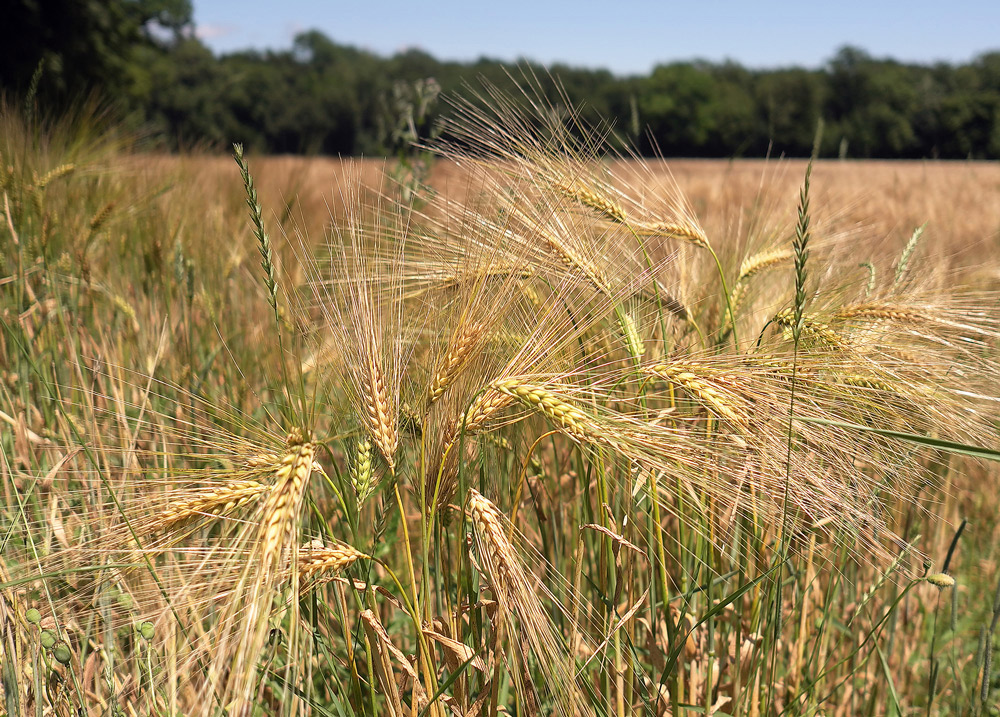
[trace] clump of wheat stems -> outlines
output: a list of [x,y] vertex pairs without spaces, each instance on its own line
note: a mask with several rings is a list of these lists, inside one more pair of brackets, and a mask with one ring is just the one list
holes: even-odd
[[[240,147],[235,152],[264,282],[266,303],[236,294],[238,270],[155,228],[154,242],[135,232],[134,288],[106,280],[108,219],[125,233],[135,212],[122,198],[93,192],[80,216],[61,229],[55,212],[89,176],[59,159],[1,171],[5,219],[0,235],[18,253],[17,299],[0,305],[11,317],[0,347],[17,346],[0,379],[4,500],[0,594],[4,631],[3,674],[25,711],[79,712],[92,694],[102,710],[174,714],[344,712],[363,714],[679,714],[683,709],[738,714],[905,711],[957,700],[966,684],[990,696],[989,628],[976,666],[913,657],[928,633],[961,643],[958,610],[943,634],[918,590],[953,588],[950,561],[931,567],[941,529],[927,514],[963,487],[964,454],[992,456],[1000,326],[990,295],[953,287],[915,260],[916,233],[899,258],[872,255],[872,276],[897,276],[881,285],[857,274],[857,248],[813,221],[808,172],[797,215],[764,237],[795,235],[793,243],[748,254],[713,224],[702,224],[659,165],[629,159],[614,138],[530,83],[517,100],[494,88],[457,110],[438,152],[460,164],[461,188],[403,203],[376,168],[354,165],[332,201],[325,242],[291,231],[287,247],[271,241],[263,204]],[[23,261],[32,244],[72,247],[80,236],[99,257],[84,280]],[[108,336],[100,307],[127,318],[135,330]],[[258,329],[270,313],[279,334],[273,347]],[[295,224],[291,200],[278,222],[286,231]],[[167,323],[160,294],[180,302]],[[72,259],[58,259],[59,272],[73,274]],[[105,302],[86,301],[99,282]]]

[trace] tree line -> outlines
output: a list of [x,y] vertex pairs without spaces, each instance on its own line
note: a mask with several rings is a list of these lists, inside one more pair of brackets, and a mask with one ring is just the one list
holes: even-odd
[[[31,93],[41,107],[58,107],[89,92],[113,100],[128,125],[149,129],[172,149],[202,146],[225,148],[236,139],[258,153],[391,154],[411,138],[432,133],[437,120],[455,109],[437,95],[452,96],[482,79],[512,90],[511,65],[485,58],[467,63],[442,61],[414,49],[386,57],[336,42],[315,29],[298,35],[287,50],[245,51],[216,56],[194,35],[190,0],[111,0],[81,3],[76,0],[15,0],[0,32],[0,86],[6,95]],[[844,47],[821,68],[750,69],[733,62],[686,61],[657,65],[648,75],[621,77],[605,70],[521,63],[512,73],[534,73],[552,103],[569,100],[587,122],[609,121],[614,137],[648,155],[717,157],[806,156],[811,152],[819,123],[824,123],[820,156],[863,158],[1000,158],[1000,51],[983,54],[966,64],[914,64],[876,58],[858,48]]]

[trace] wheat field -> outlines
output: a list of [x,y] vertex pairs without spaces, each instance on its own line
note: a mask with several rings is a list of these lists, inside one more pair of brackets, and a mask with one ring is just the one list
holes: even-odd
[[998,501],[1000,165],[987,163],[638,160],[604,145],[602,132],[553,111],[527,87],[528,105],[498,94],[461,108],[444,141],[400,164],[376,160],[152,154],[92,116],[31,125],[9,106],[0,111],[0,369],[2,706],[11,715],[789,715],[997,714],[1000,675],[991,658],[1000,611]]

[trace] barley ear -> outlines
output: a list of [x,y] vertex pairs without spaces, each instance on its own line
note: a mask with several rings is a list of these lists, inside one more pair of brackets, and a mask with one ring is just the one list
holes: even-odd
[[262,208],[259,202],[256,187],[247,162],[244,157],[244,149],[242,144],[237,143],[233,144],[235,161],[239,167],[246,194],[246,201],[250,214],[254,235],[258,241],[259,249],[262,258],[261,265],[264,272],[264,283],[268,293],[268,301],[274,311],[277,321],[277,288],[273,258],[272,246],[263,221]]
[[318,541],[299,547],[298,562],[299,573],[306,576],[317,576],[323,574],[338,574],[359,560],[368,556],[349,545],[338,541],[328,547]]
[[909,262],[918,245],[926,227],[926,223],[915,229],[903,251],[897,264],[894,283],[898,285],[905,276]]
[[352,462],[350,475],[357,501],[358,509],[362,506],[370,496],[374,489],[372,456],[371,451],[371,441],[366,437],[357,439],[356,451]]
[[797,348],[802,333],[806,295],[805,285],[807,278],[806,266],[809,254],[808,246],[810,237],[810,217],[809,212],[811,174],[814,162],[810,160],[806,170],[805,179],[799,195],[798,217],[793,244],[795,275],[795,298],[793,320],[791,325],[793,340]]
[[865,294],[866,298],[871,295],[875,287],[876,279],[876,267],[870,260],[859,264],[859,268],[867,268],[869,276],[866,286]]

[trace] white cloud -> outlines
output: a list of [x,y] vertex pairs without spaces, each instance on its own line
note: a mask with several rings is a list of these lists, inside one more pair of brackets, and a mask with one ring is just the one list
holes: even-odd
[[290,22],[285,24],[285,37],[288,43],[293,42],[296,36],[307,30],[306,26],[298,22]]
[[202,40],[214,40],[229,36],[237,32],[238,27],[234,25],[216,25],[211,24],[207,25],[200,25],[195,28],[195,36]]

